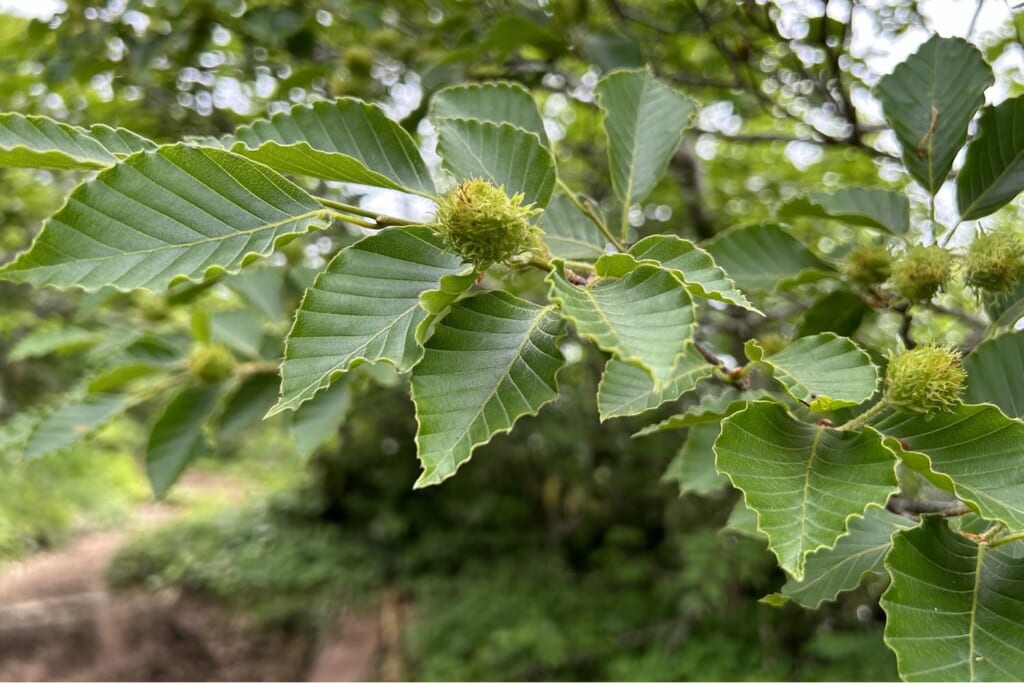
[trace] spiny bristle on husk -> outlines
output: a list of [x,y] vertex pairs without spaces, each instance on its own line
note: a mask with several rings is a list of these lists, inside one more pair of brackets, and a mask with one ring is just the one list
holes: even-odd
[[949,280],[952,270],[952,255],[945,249],[937,245],[927,246],[918,244],[911,247],[893,263],[890,281],[896,291],[911,302],[926,301],[931,299]]
[[924,414],[928,414],[951,409],[961,403],[961,395],[965,387],[967,376],[962,366],[960,353],[948,347],[929,344],[890,357],[885,382],[885,395],[891,406],[903,411]]
[[887,249],[881,246],[867,246],[865,247],[857,247],[849,252],[844,266],[844,270],[851,280],[862,287],[867,288],[873,285],[880,284],[889,278],[892,268],[892,258]]
[[1014,289],[1024,273],[1024,243],[1011,230],[998,229],[989,233],[979,232],[969,247],[965,260],[965,280],[967,284],[980,290],[997,294],[1004,294]]
[[523,205],[524,195],[520,193],[509,197],[503,188],[481,179],[474,179],[461,182],[443,195],[438,201],[435,219],[435,227],[450,247],[466,260],[483,269],[493,264],[506,262],[518,255],[536,248],[541,242],[541,231],[531,224],[531,219],[542,212],[531,204]]

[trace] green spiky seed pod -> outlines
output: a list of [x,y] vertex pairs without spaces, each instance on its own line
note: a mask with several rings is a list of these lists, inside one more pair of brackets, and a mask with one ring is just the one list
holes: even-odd
[[890,357],[885,382],[885,395],[890,405],[900,410],[923,414],[929,414],[953,408],[961,402],[960,397],[965,387],[966,373],[962,366],[960,353],[947,347],[932,345],[923,345],[912,350]]
[[889,278],[892,270],[892,259],[887,249],[880,246],[856,247],[848,254],[844,269],[849,278],[864,289],[874,285],[880,284]]
[[1009,230],[996,230],[989,233],[978,233],[969,247],[965,261],[965,277],[966,283],[978,289],[996,294],[1004,294],[1013,290],[1024,273],[1024,243]]
[[189,372],[194,377],[205,383],[212,384],[224,381],[232,375],[237,365],[236,361],[229,349],[217,344],[203,344],[193,348],[188,361]]
[[777,332],[767,332],[757,337],[757,341],[767,356],[777,353],[787,347],[789,342],[785,337]]
[[912,302],[926,301],[932,298],[949,279],[952,268],[952,258],[950,253],[942,247],[934,246],[915,245],[910,248],[893,264],[890,281],[897,292]]
[[351,46],[345,50],[342,58],[342,62],[352,76],[358,78],[365,78],[369,77],[375,62],[375,55],[373,51],[365,47],[359,46]]
[[507,262],[513,257],[538,246],[539,230],[531,225],[530,220],[541,212],[531,204],[524,206],[522,193],[509,197],[503,188],[481,179],[471,179],[456,185],[439,199],[436,212],[435,227],[449,245],[467,261],[482,269],[494,264]]

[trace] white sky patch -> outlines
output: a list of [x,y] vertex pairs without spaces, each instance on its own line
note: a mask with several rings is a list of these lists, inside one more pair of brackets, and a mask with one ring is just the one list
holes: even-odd
[[47,19],[66,9],[66,4],[60,0],[0,0],[0,13],[4,13],[34,18]]

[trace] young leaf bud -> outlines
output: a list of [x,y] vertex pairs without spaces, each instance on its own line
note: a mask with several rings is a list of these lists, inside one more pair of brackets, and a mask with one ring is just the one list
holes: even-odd
[[960,396],[965,387],[966,373],[962,367],[960,354],[949,348],[933,345],[923,345],[890,358],[885,381],[885,395],[892,406],[903,411],[926,414],[949,409],[960,403]]
[[236,366],[236,361],[229,349],[217,344],[202,344],[194,347],[188,361],[189,372],[194,377],[205,383],[212,384],[223,381],[232,375]]
[[866,247],[858,247],[849,252],[844,269],[852,281],[864,288],[881,283],[889,278],[892,268],[892,258],[885,247],[877,246],[870,246]]
[[531,204],[523,206],[523,195],[519,194],[509,197],[503,188],[481,179],[472,179],[456,185],[439,199],[435,219],[435,226],[451,248],[481,269],[496,263],[506,262],[513,257],[538,246],[539,230],[530,224],[530,220],[541,212]]
[[932,298],[949,279],[952,268],[952,257],[948,251],[938,246],[913,245],[892,265],[891,283],[899,293],[911,302],[926,301]]
[[967,284],[979,289],[996,294],[1003,294],[1012,291],[1024,273],[1024,243],[1008,230],[996,230],[989,233],[979,232],[970,246],[965,261],[965,277]]

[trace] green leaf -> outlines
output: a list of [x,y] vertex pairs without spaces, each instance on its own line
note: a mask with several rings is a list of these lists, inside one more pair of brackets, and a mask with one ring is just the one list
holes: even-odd
[[849,225],[862,226],[878,229],[896,235],[905,234],[909,229],[909,201],[905,194],[883,189],[853,188],[844,188],[831,193],[811,193],[806,196],[792,200],[783,205],[779,214],[781,218],[804,216],[837,219]]
[[212,340],[228,347],[242,355],[252,359],[260,358],[263,335],[262,321],[252,312],[243,309],[237,310],[218,311],[212,314],[210,320]]
[[1024,669],[1024,604],[1020,588],[1024,583],[1024,564],[1007,549],[979,544],[953,532],[946,520],[938,517],[926,517],[921,526],[897,534],[885,564],[891,578],[891,585],[882,596],[881,605],[886,614],[885,643],[896,653],[901,679],[908,681],[1017,681]]
[[540,225],[545,235],[545,239],[553,256],[561,259],[584,260],[594,260],[604,255],[606,240],[597,229],[593,222],[582,213],[565,194],[556,193],[540,218]]
[[221,439],[236,439],[252,429],[259,427],[265,414],[274,404],[278,398],[279,382],[277,375],[262,373],[248,376],[237,385],[223,403],[216,429],[216,436]]
[[240,128],[222,142],[227,148],[282,172],[381,187],[429,196],[434,194],[435,188],[413,138],[378,107],[353,98],[342,98],[335,101],[321,101],[308,105],[303,104]]
[[1024,376],[1024,332],[1018,331],[1004,334],[979,344],[963,359],[963,366],[967,373],[967,386],[965,397],[966,403],[992,403],[999,407],[1006,415],[1017,418],[1024,418],[1024,385],[1019,379]]
[[1016,197],[1024,188],[1024,95],[1004,101],[995,107],[985,107],[978,122],[978,134],[968,146],[965,163],[957,177],[957,201],[962,220],[974,220],[991,214]]
[[715,455],[712,447],[720,432],[720,425],[716,423],[705,423],[691,428],[688,432],[685,442],[671,462],[662,478],[663,482],[678,484],[680,497],[687,494],[706,495],[720,490],[729,485],[729,479],[715,470]]
[[287,339],[282,370],[281,399],[269,414],[295,408],[329,385],[334,378],[363,362],[389,361],[401,372],[408,371],[424,353],[416,336],[418,328],[430,315],[420,302],[423,296],[438,289],[444,275],[464,275],[469,269],[457,255],[446,250],[442,238],[425,226],[384,229],[340,251],[306,293]]
[[128,396],[116,394],[98,394],[94,393],[70,400],[43,418],[33,427],[26,444],[24,454],[26,458],[37,458],[57,452],[82,440],[94,433],[128,408],[135,401]]
[[436,484],[453,475],[459,466],[468,461],[474,448],[487,442],[496,434],[509,431],[520,417],[537,413],[541,407],[556,397],[556,374],[565,362],[557,344],[564,331],[564,325],[552,307],[541,307],[501,291],[491,291],[458,301],[441,321],[428,343],[422,360],[413,370],[411,384],[419,428],[416,440],[423,471],[415,486],[420,487]]
[[214,385],[194,385],[185,388],[171,400],[156,422],[150,434],[146,450],[146,471],[155,496],[159,498],[164,497],[190,462],[201,455],[205,447],[203,424],[216,408],[221,387]]
[[782,228],[775,225],[753,225],[728,231],[706,243],[707,250],[719,266],[743,289],[768,292],[814,281],[833,276],[834,269],[816,256],[802,243]]
[[7,354],[7,362],[18,362],[33,358],[43,357],[55,353],[63,353],[77,350],[91,346],[102,340],[103,335],[97,332],[70,326],[52,326],[46,325],[33,330],[14,345]]
[[909,520],[879,507],[869,506],[862,518],[856,518],[850,521],[848,534],[840,538],[834,548],[819,550],[807,556],[804,580],[799,581],[789,578],[781,590],[780,596],[783,600],[790,599],[806,608],[817,609],[823,602],[835,600],[840,593],[855,589],[868,574],[885,575],[883,561],[892,546],[892,537],[898,530],[914,528],[914,524]]
[[922,475],[939,488],[954,493],[975,512],[988,519],[1000,521],[1015,530],[1024,530],[1024,469],[1021,465],[1021,457],[1024,452],[1024,423],[1007,417],[998,408],[988,405],[962,405],[950,412],[942,412],[929,416],[890,412],[871,424],[878,430],[901,441],[906,449],[898,454],[906,466]]
[[242,298],[249,306],[258,311],[271,321],[281,320],[284,316],[284,311],[282,302],[283,286],[286,269],[281,267],[253,267],[225,280],[224,284]]
[[61,123],[45,117],[7,113],[0,115],[0,167],[60,169],[99,169],[112,165],[120,158],[137,151],[152,149],[156,147],[155,143],[124,129],[116,129],[103,125],[95,125],[88,129]]
[[0,269],[0,276],[19,282],[94,290],[109,285],[121,290],[141,288],[159,292],[182,280],[199,280],[225,271],[234,272],[255,258],[269,254],[279,241],[327,225],[329,213],[307,193],[265,167],[222,150],[172,145],[133,155],[76,188],[64,208],[47,221],[30,250]]
[[438,152],[442,158],[443,166],[458,180],[482,178],[504,188],[509,195],[523,193],[526,203],[533,203],[542,208],[546,206],[552,195],[556,179],[553,156],[538,136],[512,124],[466,119],[445,118],[438,121]]
[[881,434],[870,428],[857,432],[849,432],[797,421],[779,404],[759,400],[723,421],[721,434],[715,444],[718,470],[727,475],[735,487],[743,491],[746,503],[758,515],[758,528],[769,537],[769,547],[777,557],[781,566],[798,580],[803,580],[806,555],[820,548],[831,548],[846,531],[851,520],[862,515],[869,504],[883,505],[897,487],[894,455],[883,443]]
[[692,99],[658,81],[648,69],[615,71],[602,78],[595,88],[600,108],[605,112],[603,124],[608,141],[608,155],[613,190],[623,205],[623,224],[628,226],[627,219],[629,208],[645,199],[658,182],[677,147],[696,110],[696,104]]
[[673,272],[687,287],[688,291],[693,295],[736,305],[760,313],[736,287],[736,285],[716,263],[710,254],[687,240],[671,235],[652,235],[637,242],[629,250],[629,254],[639,260],[650,260]]
[[598,278],[583,288],[567,282],[558,263],[547,278],[550,288],[549,297],[559,305],[564,316],[572,321],[578,333],[622,361],[638,365],[649,372],[657,389],[665,388],[671,382],[677,359],[684,353],[686,341],[691,339],[695,321],[692,300],[684,287],[669,271],[650,265],[640,265],[621,278]]
[[121,388],[137,379],[150,376],[160,372],[160,368],[152,363],[144,361],[129,361],[110,368],[98,374],[89,381],[86,388],[89,393],[95,393],[99,394],[108,393]]
[[799,322],[797,336],[803,337],[825,332],[833,332],[841,336],[850,336],[859,328],[865,316],[872,310],[860,295],[848,290],[835,290],[816,300],[804,313]]
[[304,404],[294,413],[291,425],[291,432],[299,454],[303,457],[309,457],[322,445],[338,432],[348,412],[352,399],[352,393],[348,382],[337,382],[310,401]]
[[728,386],[723,392],[706,394],[682,412],[665,419],[659,423],[645,427],[632,436],[639,437],[663,431],[686,428],[711,422],[717,422],[747,407],[749,402],[764,398],[772,398],[771,392],[760,389],[740,392]]
[[613,358],[608,361],[598,389],[597,399],[600,419],[604,421],[611,418],[638,414],[657,407],[665,402],[677,399],[686,392],[692,390],[699,381],[711,375],[713,368],[691,345],[687,343],[662,388],[657,388],[650,374],[639,366]]
[[1006,294],[986,296],[983,300],[985,310],[991,320],[994,327],[1007,327],[1012,326],[1024,316],[1024,277],[1016,285],[1013,291]]
[[755,340],[749,340],[745,345],[746,356],[753,362],[761,362],[772,370],[772,374],[786,389],[792,397],[808,405],[813,412],[822,412],[859,404],[870,398],[877,388],[878,372],[866,352],[849,339],[830,333],[824,333],[797,339],[780,351],[767,357]]
[[515,82],[488,82],[455,85],[438,91],[431,100],[429,118],[435,121],[445,118],[475,119],[499,124],[506,123],[519,127],[538,136],[544,144],[548,142],[542,119],[532,96],[526,88]]
[[935,35],[879,82],[875,92],[903,150],[903,160],[910,175],[933,195],[943,185],[951,169],[955,156],[966,140],[968,127],[975,113],[984,103],[984,92],[994,81],[990,68],[977,48],[961,38],[945,38]]

